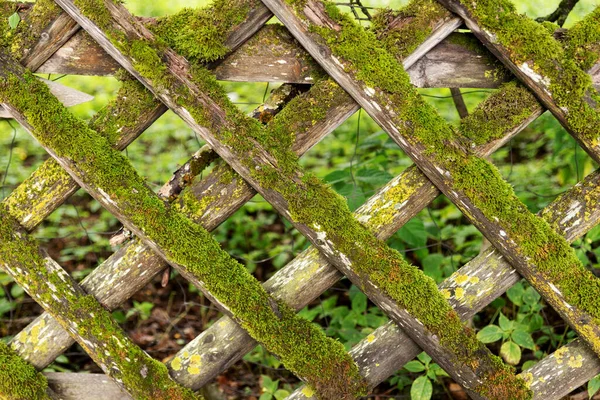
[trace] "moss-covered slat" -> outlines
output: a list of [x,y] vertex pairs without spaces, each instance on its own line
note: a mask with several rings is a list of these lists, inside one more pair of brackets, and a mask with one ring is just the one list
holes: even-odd
[[[134,140],[161,115],[166,111],[166,107],[155,99],[153,95],[138,82],[124,75],[124,81],[115,98],[89,121],[90,129],[95,129],[119,150],[123,149]],[[54,159],[50,158],[37,169],[2,202],[23,227],[30,231],[38,225],[76,191],[80,187]]]
[[[513,4],[508,0],[438,0],[445,6],[462,17],[469,28],[515,75],[527,85],[596,162],[600,162],[600,138],[597,127],[600,123],[600,92],[593,87],[591,78],[585,70],[592,66],[590,61],[577,62],[577,57],[587,58],[583,47],[579,46],[583,53],[576,55],[563,48],[562,44],[553,37],[553,32],[559,25],[548,23],[540,24],[523,15],[517,13]],[[600,24],[598,24],[598,10],[596,10],[583,36],[575,35],[581,40],[588,40],[591,34],[597,38],[600,33]]]
[[[166,111],[166,107],[139,83],[132,80],[122,70],[117,76],[125,82],[114,100],[90,121],[90,127],[101,133],[119,149],[124,149],[161,115]],[[71,195],[77,190],[79,185],[51,158],[39,168],[4,201],[8,206],[12,213],[26,229],[32,230]],[[220,0],[213,4],[218,9],[225,7],[230,9],[229,18],[221,18],[218,24],[213,24],[211,29],[215,29],[221,34],[218,41],[213,40],[212,44],[221,50],[217,53],[206,50],[205,60],[212,61],[215,56],[222,55],[226,48],[234,49],[251,36],[269,17],[270,13],[263,5],[251,0]],[[28,46],[41,36],[42,30],[25,24],[14,32],[7,27],[0,36],[3,42],[21,44],[13,50],[33,54]],[[37,3],[29,14],[29,20],[38,21],[34,26],[45,26],[60,14],[63,19],[73,20],[51,1],[44,0]],[[206,22],[207,15],[211,14],[211,8],[196,10],[186,10],[182,13],[188,16],[188,22],[198,25]],[[3,2],[0,10],[6,17],[14,11],[15,3]],[[169,18],[162,18],[161,23],[169,23]],[[31,37],[26,27],[36,33]],[[176,14],[170,18],[177,19],[180,14]],[[202,43],[208,44],[205,37]],[[190,18],[189,13],[195,13]],[[38,44],[43,45],[43,40]]]
[[600,354],[600,283],[581,263],[566,241],[554,232],[548,224],[531,214],[515,195],[512,189],[489,162],[469,152],[470,142],[453,131],[431,106],[427,105],[412,86],[401,66],[381,46],[372,33],[363,29],[337,10],[333,4],[310,0],[294,2],[291,6],[278,0],[265,0],[267,4],[331,76],[335,78],[408,154],[445,195],[455,203],[461,210],[509,260],[512,264],[585,340]]
[[523,378],[530,382],[530,386],[534,392],[534,400],[554,399],[565,398],[573,391],[587,382],[600,373],[600,360],[579,337],[571,342],[559,348],[552,354],[547,356],[532,367],[522,372]]
[[361,286],[374,301],[386,309],[386,303],[402,305],[403,311],[393,316],[455,378],[471,389],[471,393],[483,393],[503,397],[508,389],[517,397],[527,397],[528,393],[521,380],[515,378],[512,372],[481,343],[477,341],[473,332],[463,326],[431,279],[404,261],[401,256],[380,242],[352,217],[344,200],[312,176],[302,174],[289,147],[292,142],[290,132],[283,132],[274,136],[263,132],[251,121],[243,117],[205,71],[190,67],[185,60],[160,43],[120,5],[107,1],[73,1],[59,0],[59,4],[110,54],[132,74],[138,78],[199,134],[241,175],[300,230],[334,264]]
[[[85,293],[65,271],[45,254],[39,247],[36,241],[21,229],[17,221],[11,217],[5,207],[0,206],[0,265],[26,292],[48,312],[52,314],[86,351],[103,371],[122,385],[134,398],[145,399],[202,399],[190,390],[180,386],[171,379],[165,365],[153,359],[131,341],[112,318],[110,313],[92,296]],[[19,360],[11,360],[19,366]],[[10,383],[19,384],[13,378]],[[14,363],[8,368],[14,368]]]
[[[452,305],[464,321],[471,318],[521,279],[512,266],[494,248],[489,248],[440,284],[439,289],[448,296]],[[360,342],[350,351],[370,385],[376,385],[383,381],[422,351],[410,338],[407,334],[396,328],[391,320]],[[543,209],[539,214],[545,220],[570,242],[577,240],[600,222],[600,204],[596,200],[600,195],[600,171],[595,171]],[[566,357],[564,365],[558,365],[558,370],[574,370],[573,382],[568,374],[548,374],[548,367],[540,368],[545,374],[533,372],[538,384],[532,386],[534,398],[560,398],[576,387],[598,374],[600,362],[592,350],[585,346],[586,351],[578,351],[581,357],[576,356],[569,364],[570,357]],[[291,399],[309,399],[303,387],[292,394]],[[565,211],[575,207],[578,211],[571,218],[565,219]],[[541,362],[552,364],[551,360],[545,360]],[[216,334],[216,329],[212,329],[212,334]]]
[[319,327],[299,317],[286,305],[273,299],[243,266],[229,256],[208,232],[168,205],[153,193],[121,153],[111,147],[108,141],[74,117],[44,88],[37,83],[33,75],[2,55],[2,79],[0,97],[16,118],[40,143],[83,187],[132,231],[164,258],[185,277],[198,287],[218,306],[232,317],[266,348],[279,356],[285,366],[318,390],[324,398],[355,398],[365,393],[366,388],[352,360],[345,351],[342,344],[327,337]]
[[[93,294],[107,308],[114,309],[149,282],[167,264],[151,249],[137,239],[125,245],[97,268],[81,283],[88,293]],[[178,207],[197,223],[201,224],[206,230],[212,230],[254,196],[256,192],[240,178],[225,164],[221,163],[206,177],[184,191],[185,200]],[[289,127],[297,132],[294,149],[301,155],[353,113],[357,110],[356,103],[339,88],[335,91],[328,81],[325,85],[315,84],[310,92],[302,94],[300,99],[292,104],[287,112],[298,116],[298,120]],[[49,314],[43,314],[15,337],[11,344],[21,355],[40,369],[47,366],[73,343],[72,339]],[[307,105],[319,104],[324,110],[323,117],[305,124]],[[165,198],[175,194],[171,184],[167,184],[159,192]],[[270,99],[266,108],[272,108],[283,100]],[[210,362],[205,360],[201,370],[203,374],[210,367]],[[225,360],[210,358],[215,363],[219,364]],[[192,205],[193,196],[196,196],[196,205]],[[201,208],[205,208],[202,213],[195,212]],[[264,110],[266,107],[260,107],[255,111]],[[238,327],[244,334],[248,338],[244,330]],[[194,390],[202,385],[195,385]]]
[[35,71],[55,52],[63,45],[79,30],[78,25],[70,18],[51,0],[41,0],[35,2],[31,7],[18,3],[7,1],[0,1],[0,16],[5,20],[13,13],[17,11],[22,15],[22,19],[14,30],[7,24],[3,24],[0,30],[0,40],[3,46],[9,46],[12,56],[18,59],[29,68]]
[[32,399],[47,400],[58,399],[54,392],[48,388],[48,383],[45,377],[30,364],[25,361],[13,350],[4,342],[0,341],[0,381],[0,398],[10,400],[28,400]]

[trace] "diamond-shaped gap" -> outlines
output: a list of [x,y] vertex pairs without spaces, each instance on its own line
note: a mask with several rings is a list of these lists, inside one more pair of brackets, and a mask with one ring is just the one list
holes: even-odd
[[597,168],[597,165],[578,144],[565,130],[548,110],[492,155],[491,160],[497,166],[505,180],[511,184],[520,200],[525,203],[532,212],[536,213],[551,202],[560,194],[567,190]]
[[403,152],[371,118],[368,114],[361,110],[347,120],[315,146],[301,160],[301,164],[305,170],[313,173],[327,183],[335,190],[347,199],[349,207],[353,211],[361,205],[381,187],[412,163]]
[[504,294],[493,301],[469,321],[478,332],[477,337],[488,346],[493,353],[499,355],[506,362],[516,367],[518,373],[528,369],[560,347],[566,344],[577,336],[576,332],[572,330],[554,309],[545,302],[537,292],[527,281],[523,279],[514,285]]
[[[32,136],[23,129],[15,120],[8,118],[2,118],[0,132],[0,147],[5,150],[0,153],[0,200],[5,198],[20,183],[27,178],[49,157],[47,153]],[[79,104],[69,107],[69,111],[79,118],[86,120],[103,107],[115,93],[118,87],[117,81],[110,77],[88,77],[82,76],[38,74],[39,77],[57,84],[65,86],[64,90],[71,90],[70,95],[79,98]],[[72,91],[80,91],[80,95],[74,96]],[[92,100],[88,100],[85,95],[93,96]]]

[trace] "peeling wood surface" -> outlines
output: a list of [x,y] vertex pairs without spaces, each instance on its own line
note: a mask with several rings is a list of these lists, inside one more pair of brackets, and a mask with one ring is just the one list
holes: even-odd
[[102,374],[64,373],[45,373],[49,386],[59,395],[62,400],[132,400],[133,398],[126,392],[121,389],[113,380]]

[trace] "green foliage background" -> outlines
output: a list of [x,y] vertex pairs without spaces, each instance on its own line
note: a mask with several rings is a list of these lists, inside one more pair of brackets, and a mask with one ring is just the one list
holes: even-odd
[[[533,213],[538,211],[597,167],[550,114],[546,113],[493,155],[492,159]],[[384,184],[412,163],[365,113],[359,112],[312,149],[302,160],[303,165],[331,184],[333,188],[346,197],[351,208],[355,209]],[[575,336],[527,284],[521,282],[470,321],[480,332],[478,337],[519,370],[527,368]],[[409,260],[439,282],[478,254],[482,243],[482,236],[447,199],[440,197],[432,205],[410,221],[388,241],[389,245],[403,252]],[[214,232],[224,249],[242,261],[263,281],[308,246],[307,241],[273,210],[261,197],[257,196]],[[54,256],[80,279],[112,253],[108,240],[119,225],[117,221],[82,190],[51,215],[33,234],[43,243],[55,249]],[[126,150],[128,157],[152,187],[159,188],[203,143],[179,118],[168,112]],[[322,325],[328,334],[339,339],[348,349],[388,319],[355,287],[343,281],[302,312],[303,316]],[[0,200],[32,173],[47,157],[43,149],[13,121],[1,120],[0,125]],[[390,395],[407,395],[419,400],[433,396],[444,398],[448,380],[444,372],[423,353],[384,384]],[[276,370],[280,362],[259,347],[245,358],[255,373],[264,374],[259,383],[261,399],[282,398],[297,384],[292,377]],[[79,118],[88,119],[114,96],[118,87],[117,80],[108,77],[50,76],[62,83],[95,96],[94,100],[71,109]],[[0,337],[7,340],[16,333],[11,330],[13,320],[27,311],[28,297],[5,273],[0,274]],[[230,96],[243,109],[249,111],[261,103],[265,96],[275,86],[264,83],[223,83]],[[204,6],[208,2],[195,0],[146,1],[128,0],[125,5],[136,15],[156,16],[174,13],[184,7]],[[594,272],[600,269],[600,230],[598,226],[573,245],[582,261]],[[152,316],[152,299],[131,302],[113,315],[123,324],[134,319],[137,326]],[[458,116],[447,89],[429,89],[421,91],[449,122],[457,124]],[[547,15],[557,7],[559,0],[517,0],[518,10],[534,18]],[[581,0],[566,22],[567,28],[600,4],[600,0]],[[492,91],[463,89],[463,95],[470,110]],[[51,370],[76,370],[80,369],[66,356],[61,356]],[[399,7],[403,1],[370,0],[362,3],[374,7]],[[600,378],[589,384],[590,393],[600,387]],[[257,392],[249,383],[247,393]],[[191,286],[186,293],[198,293]]]

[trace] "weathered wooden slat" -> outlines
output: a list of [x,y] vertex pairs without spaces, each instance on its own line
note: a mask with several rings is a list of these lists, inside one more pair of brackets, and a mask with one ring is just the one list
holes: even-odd
[[[471,318],[522,278],[512,266],[494,248],[488,248],[439,285],[440,290],[447,294],[451,303],[464,321]],[[351,351],[363,374],[373,386],[383,381],[422,351],[409,337],[390,321],[357,344]],[[571,243],[598,224],[600,220],[600,207],[597,202],[591,200],[600,195],[600,171],[595,171],[541,211],[540,215]],[[532,372],[538,383],[532,386],[535,398],[560,398],[597,374],[600,367],[600,361],[593,351],[579,343],[574,358],[569,364],[570,356],[564,358],[564,365],[559,364],[552,358],[541,361],[539,366],[533,367]],[[547,386],[539,380],[552,368],[556,370],[574,370],[573,382],[569,374],[554,374],[555,385],[549,381]],[[302,399],[309,398],[300,388],[292,395],[291,399]],[[564,213],[568,209],[576,209],[571,218],[565,218]],[[531,379],[525,373],[521,375],[530,383]]]
[[[433,201],[439,193],[435,186],[413,165],[384,186],[362,206],[355,212],[355,217],[366,225],[378,238],[385,240],[392,236],[400,227]],[[201,387],[252,349],[255,343],[243,330],[227,318],[222,318],[184,347],[176,356],[183,367],[172,373],[176,380],[194,388]],[[276,296],[297,309],[301,309],[315,299],[343,276],[322,257],[316,249],[310,248],[302,253],[265,283],[265,287]],[[478,153],[487,156],[508,141],[531,121],[541,114],[542,108],[538,106],[524,122],[518,123],[512,120],[510,115],[506,115],[505,123],[501,124],[504,130],[499,137],[477,147]],[[192,189],[198,199],[222,191],[220,171],[214,171],[218,172],[215,178],[210,178]],[[185,368],[190,358],[195,355],[201,357],[203,367],[197,375],[190,374]],[[489,98],[489,103],[496,104],[505,97],[500,93]],[[218,214],[209,207],[203,212],[203,217],[211,218],[211,214]],[[480,121],[483,129],[493,122]],[[339,101],[350,101],[349,95],[345,94]],[[240,189],[228,189],[226,193],[236,193]],[[367,373],[368,382],[375,384]],[[380,363],[383,369],[389,362]],[[389,370],[386,377],[396,370]],[[535,103],[535,99],[531,97],[531,102]],[[385,350],[380,357],[385,357]],[[214,223],[221,223],[220,219]]]
[[[519,15],[509,1],[499,1],[493,6],[495,11],[493,16],[486,11],[491,5],[475,1],[453,0],[439,0],[439,2],[462,17],[469,28],[490,50],[500,60],[532,91],[596,162],[600,162],[600,142],[598,138],[597,127],[600,122],[600,109],[597,104],[599,93],[594,87],[588,84],[586,74],[567,54],[560,43],[554,39],[547,29],[523,15]],[[598,9],[593,16],[592,26],[598,24]],[[511,25],[509,34],[504,26]],[[536,51],[535,48],[544,48],[544,51]]]
[[[169,50],[159,50],[151,47],[152,35],[135,21],[125,9],[110,2],[105,2],[104,18],[111,14],[112,21],[89,13],[84,16],[73,2],[60,0],[58,4],[67,12],[112,56],[126,69],[143,83],[200,135],[241,175],[250,183],[281,213],[285,216],[335,265],[354,281],[362,285],[367,294],[386,311],[393,311],[386,304],[395,304],[398,299],[393,300],[378,289],[377,285],[354,271],[358,257],[370,257],[362,249],[354,254],[345,254],[330,241],[322,239],[339,233],[321,231],[316,222],[297,223],[291,216],[287,201],[297,201],[302,199],[283,196],[285,186],[304,186],[308,183],[298,170],[291,171],[287,176],[268,152],[256,141],[247,136],[244,140],[251,140],[252,155],[246,154],[237,147],[222,144],[223,134],[229,130],[239,132],[234,121],[226,119],[226,112],[220,107],[221,97],[216,101],[194,83],[185,60]],[[512,390],[525,390],[521,380],[514,380],[492,356],[487,348],[475,340],[472,332],[465,330],[450,309],[447,314],[448,318],[444,324],[447,329],[453,323],[456,343],[470,341],[472,347],[455,347],[439,340],[441,331],[433,332],[404,309],[400,313],[391,315],[399,323],[456,379],[464,384],[473,394],[499,390],[499,381],[514,383]],[[124,36],[137,43],[144,43],[146,51],[158,60],[162,60],[166,69],[160,70],[160,74],[150,74],[152,80],[145,78],[136,70],[130,54],[123,53],[114,46],[108,34],[117,42]],[[278,176],[279,190],[265,190],[251,172],[262,168],[273,169]],[[395,260],[394,265],[405,265],[401,257],[378,242],[363,245],[373,252],[373,246]],[[436,311],[445,313],[438,305],[448,306],[434,287],[425,298],[436,303]],[[479,356],[477,365],[459,362],[466,348],[471,352],[468,357],[475,357],[475,351]],[[481,380],[476,372],[493,375],[502,374],[502,378],[498,380]],[[192,114],[197,118],[205,115],[213,131],[207,129],[197,122]],[[353,227],[362,231],[366,238],[373,237],[355,221]],[[186,93],[184,98],[175,99],[170,93]],[[431,283],[422,275],[418,276],[424,286]],[[110,211],[120,213],[115,205],[107,204]],[[404,273],[416,271],[406,264]],[[349,221],[336,220],[338,224],[353,221],[348,211]],[[87,18],[91,18],[101,24],[101,28]],[[155,84],[161,85],[164,89],[156,89]]]
[[[469,219],[553,307],[596,351],[600,354],[600,326],[594,316],[598,312],[591,303],[579,301],[579,297],[568,288],[572,279],[577,279],[577,286],[587,286],[585,290],[600,294],[600,287],[596,286],[592,274],[583,267],[564,239],[555,234],[549,226],[530,214],[493,167],[483,159],[474,156],[464,148],[467,144],[456,140],[453,132],[438,115],[421,100],[404,78],[392,81],[376,72],[368,84],[361,80],[361,75],[348,73],[361,67],[340,56],[341,51],[348,56],[348,34],[345,38],[338,32],[355,29],[349,26],[351,22],[340,17],[335,21],[329,16],[321,2],[309,0],[305,7],[297,6],[296,10],[281,0],[265,0],[265,3],[329,74],[343,87],[396,142],[437,186]],[[547,259],[560,249],[562,268],[570,268],[564,275],[556,274]],[[520,225],[515,225],[512,221],[499,218],[505,212],[520,214]],[[395,71],[386,73],[398,76],[405,75],[401,68],[389,67]],[[484,194],[497,192],[496,198],[484,201]],[[367,32],[353,40],[372,40]],[[327,40],[309,30],[317,30],[328,36]],[[533,247],[530,242],[534,234],[538,241]],[[368,43],[369,47],[378,46],[375,39]],[[550,242],[552,250],[540,248]],[[334,42],[338,53],[328,44]],[[424,116],[416,121],[414,115]],[[379,87],[373,82],[377,82],[385,87]]]
[[[91,296],[87,295],[65,271],[41,250],[35,240],[22,230],[17,221],[9,215],[4,207],[0,207],[0,263],[5,271],[35,300],[61,324],[77,341],[86,351],[103,371],[114,379],[135,398],[171,399],[175,397],[186,399],[200,399],[191,390],[181,387],[172,380],[163,365],[149,356],[132,342],[111,317],[110,313]],[[1,58],[5,66],[7,60]]]
[[49,386],[64,400],[132,400],[133,398],[125,391],[121,388],[111,379],[105,375],[101,374],[61,373],[45,373]]
[[[287,305],[272,298],[246,268],[228,255],[208,232],[160,199],[137,173],[126,158],[99,135],[70,114],[33,76],[7,57],[2,57],[4,80],[1,85],[2,101],[21,125],[37,139],[53,158],[85,189],[101,204],[188,280],[199,288],[213,303],[247,329],[250,334],[270,351],[278,355],[285,366],[320,392],[323,397],[355,398],[366,393],[366,386],[355,365],[340,343],[326,336],[321,329],[295,314]],[[52,118],[58,118],[62,124],[52,124]],[[42,107],[48,107],[53,113],[42,112]],[[320,372],[316,374],[315,365],[319,365]]]

